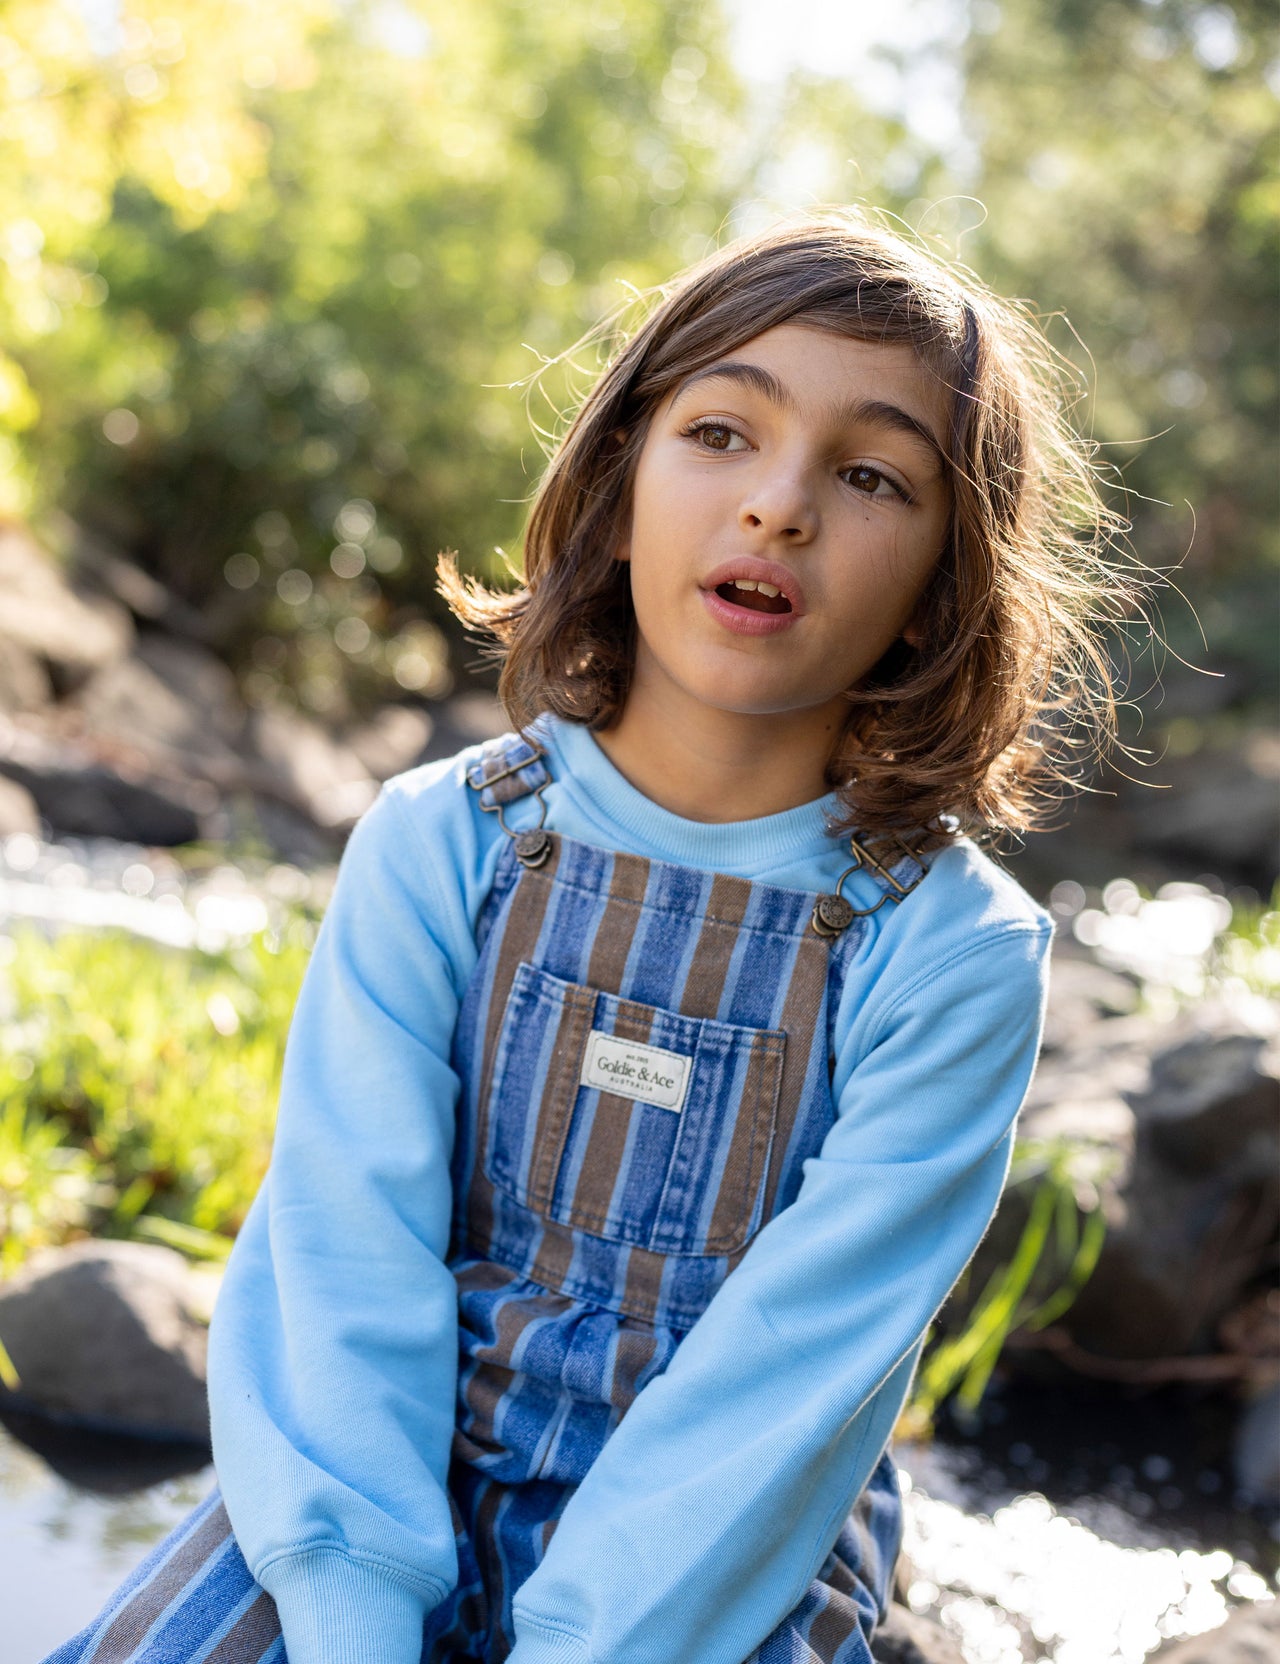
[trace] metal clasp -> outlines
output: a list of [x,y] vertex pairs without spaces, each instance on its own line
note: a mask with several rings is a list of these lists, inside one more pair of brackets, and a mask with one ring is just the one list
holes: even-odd
[[[834,893],[817,897],[811,919],[811,925],[816,935],[831,939],[841,934],[856,918],[869,916],[877,912],[888,902],[898,904],[921,883],[927,871],[915,850],[895,833],[892,838],[904,855],[913,861],[919,870],[918,876],[904,884],[852,834],[848,842],[855,861],[840,874]],[[845,882],[854,873],[863,869],[871,871],[885,887],[885,892],[872,907],[856,910],[842,893]]]
[[[547,809],[543,793],[550,780],[544,761],[546,754],[542,747],[523,735],[519,737],[527,754],[515,756],[516,746],[508,749],[504,766],[494,768],[491,764],[503,760],[501,755],[484,757],[467,771],[467,782],[479,795],[480,807],[485,812],[496,814],[500,827],[512,842],[517,859],[527,868],[538,868],[546,863],[553,847],[552,836],[545,828]],[[539,804],[539,820],[533,828],[513,829],[505,822],[504,809],[511,802],[521,802],[533,796]],[[494,789],[538,763],[542,765],[542,783],[534,788],[505,793]]]

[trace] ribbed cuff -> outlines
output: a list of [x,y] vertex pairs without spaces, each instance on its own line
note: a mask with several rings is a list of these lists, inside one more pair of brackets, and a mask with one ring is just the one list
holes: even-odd
[[351,1558],[342,1548],[322,1546],[279,1558],[260,1570],[259,1581],[276,1602],[289,1664],[420,1664],[425,1615],[444,1594],[443,1588],[431,1598],[417,1592],[393,1568]]
[[508,1656],[507,1664],[591,1664],[592,1656],[588,1643],[584,1638],[535,1618],[517,1609],[514,1614],[517,1637],[516,1645]]

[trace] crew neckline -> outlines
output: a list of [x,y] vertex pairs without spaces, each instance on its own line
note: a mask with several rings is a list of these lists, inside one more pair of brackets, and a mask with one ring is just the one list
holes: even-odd
[[651,801],[618,770],[586,727],[548,716],[539,722],[540,736],[553,754],[553,776],[579,809],[606,833],[619,828],[644,852],[662,859],[732,871],[807,854],[819,855],[835,846],[829,826],[839,807],[833,792],[791,809],[755,819],[724,822],[702,822],[682,817]]

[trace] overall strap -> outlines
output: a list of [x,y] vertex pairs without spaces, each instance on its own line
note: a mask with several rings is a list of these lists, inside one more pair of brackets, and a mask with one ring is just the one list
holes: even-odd
[[[914,847],[896,834],[889,835],[887,850],[883,842],[878,843],[878,855],[854,834],[848,838],[853,861],[839,877],[834,893],[819,895],[814,906],[810,927],[822,937],[838,937],[856,918],[868,916],[878,911],[887,903],[898,904],[922,883],[928,871]],[[846,880],[857,871],[866,871],[882,891],[880,898],[870,907],[856,910],[842,893]]]
[[[478,760],[466,769],[467,785],[477,792],[481,809],[496,814],[504,832],[511,838],[517,859],[526,867],[537,868],[546,862],[552,850],[551,834],[544,829],[546,809],[542,793],[551,780],[545,753],[540,745],[521,734],[507,734],[485,744]],[[503,813],[506,806],[530,796],[537,797],[541,813],[536,828],[516,832],[506,824]]]
[[[481,809],[498,815],[499,823],[512,841],[517,859],[526,867],[539,868],[549,859],[553,840],[544,825],[546,812],[542,792],[551,780],[544,749],[524,734],[508,734],[485,744],[477,761],[466,769],[467,785],[478,793]],[[834,893],[817,896],[810,923],[815,934],[826,939],[840,936],[856,918],[870,916],[888,903],[898,904],[922,882],[928,870],[909,843],[895,835],[877,844],[878,854],[855,834],[849,840],[852,862],[839,877]],[[856,871],[866,871],[883,893],[870,908],[856,909],[842,894],[845,881]],[[507,826],[502,811],[511,804],[531,796],[538,798],[541,814],[537,827],[517,832]]]

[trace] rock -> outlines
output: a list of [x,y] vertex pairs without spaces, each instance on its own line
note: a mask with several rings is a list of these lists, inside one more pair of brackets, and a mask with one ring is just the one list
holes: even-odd
[[156,846],[174,846],[194,840],[201,835],[200,815],[192,804],[147,785],[132,782],[99,765],[34,767],[0,756],[0,774],[27,792],[42,816],[55,831],[72,835],[112,837],[124,841]]
[[1236,1609],[1221,1626],[1206,1633],[1169,1642],[1150,1655],[1148,1664],[1220,1664],[1276,1664],[1280,1657],[1280,1600],[1269,1600]]
[[56,692],[65,692],[102,667],[126,655],[134,635],[128,614],[119,605],[102,599],[77,596],[58,569],[25,529],[9,522],[0,526],[0,592],[5,596],[0,615],[0,638],[42,661],[52,676]]
[[246,715],[231,672],[214,654],[197,645],[158,635],[142,635],[134,655],[97,673],[80,691],[76,703],[84,717],[85,734],[98,739],[113,738],[139,750],[150,766],[186,770],[206,778],[212,764],[222,785],[229,782],[244,764],[240,751],[246,732]]
[[39,656],[25,645],[0,635],[0,709],[7,712],[38,711],[50,704],[54,696],[52,682]]
[[431,716],[423,709],[402,705],[390,705],[375,714],[369,721],[345,734],[345,742],[374,780],[383,781],[415,765],[423,756],[432,737],[434,725]]
[[354,751],[332,738],[319,724],[280,705],[255,711],[250,719],[250,740],[259,756],[303,805],[320,828],[350,828],[377,795],[377,784]]
[[1068,1048],[1079,1046],[1085,1033],[1107,1018],[1132,1015],[1138,1007],[1139,990],[1130,978],[1102,966],[1068,937],[1059,936],[1054,943],[1050,995],[1042,1047],[1042,1060]]
[[21,1379],[17,1395],[0,1395],[0,1403],[107,1430],[207,1442],[208,1424],[205,1388],[207,1279],[191,1272],[181,1255],[168,1248],[132,1242],[90,1241],[38,1252],[12,1280],[0,1288],[0,1337]]
[[[1202,1006],[1170,1022],[1144,1014],[1105,1015],[1126,1008],[1127,980],[1081,961],[1079,948],[1057,949],[1051,986],[1050,1037],[1020,1121],[1023,1139],[1065,1142],[1078,1191],[1099,1204],[1108,1229],[1097,1266],[1070,1309],[1048,1334],[1017,1336],[1004,1361],[1011,1366],[1040,1370],[1068,1367],[1118,1379],[1159,1380],[1161,1362],[1203,1354],[1236,1355],[1218,1334],[1221,1322],[1266,1274],[1280,1226],[1280,1019],[1261,1000]],[[998,1266],[1008,1263],[1025,1222],[1033,1185],[1010,1189],[966,1283],[972,1299]],[[964,1319],[964,1298],[946,1312],[949,1330]],[[1043,1351],[1052,1345],[1063,1362],[1046,1364]]]
[[965,1664],[964,1656],[955,1640],[937,1624],[894,1601],[890,1607],[884,1623],[877,1629],[872,1642],[872,1655],[877,1664]]
[[69,550],[71,566],[77,589],[110,599],[130,612],[139,622],[171,632],[185,639],[207,644],[212,634],[203,613],[176,596],[154,577],[121,555],[114,546],[63,516],[59,532]]
[[1276,817],[1280,804],[1280,733],[1260,728],[1228,748],[1216,749],[1207,745],[1188,757],[1164,759],[1160,767],[1160,783],[1170,789],[1157,793],[1139,794],[1131,790],[1129,818],[1133,837],[1140,847],[1176,853],[1179,858],[1201,863],[1211,871],[1276,875]]
[[0,838],[23,832],[38,837],[40,833],[40,818],[36,801],[30,792],[16,781],[0,775]]
[[1280,1168],[1280,1044],[1272,1021],[1252,1022],[1237,1008],[1201,1005],[1182,1030],[1185,1036],[1153,1058],[1149,1088],[1132,1099],[1141,1133],[1161,1161],[1188,1175],[1214,1176],[1236,1184],[1271,1180]]

